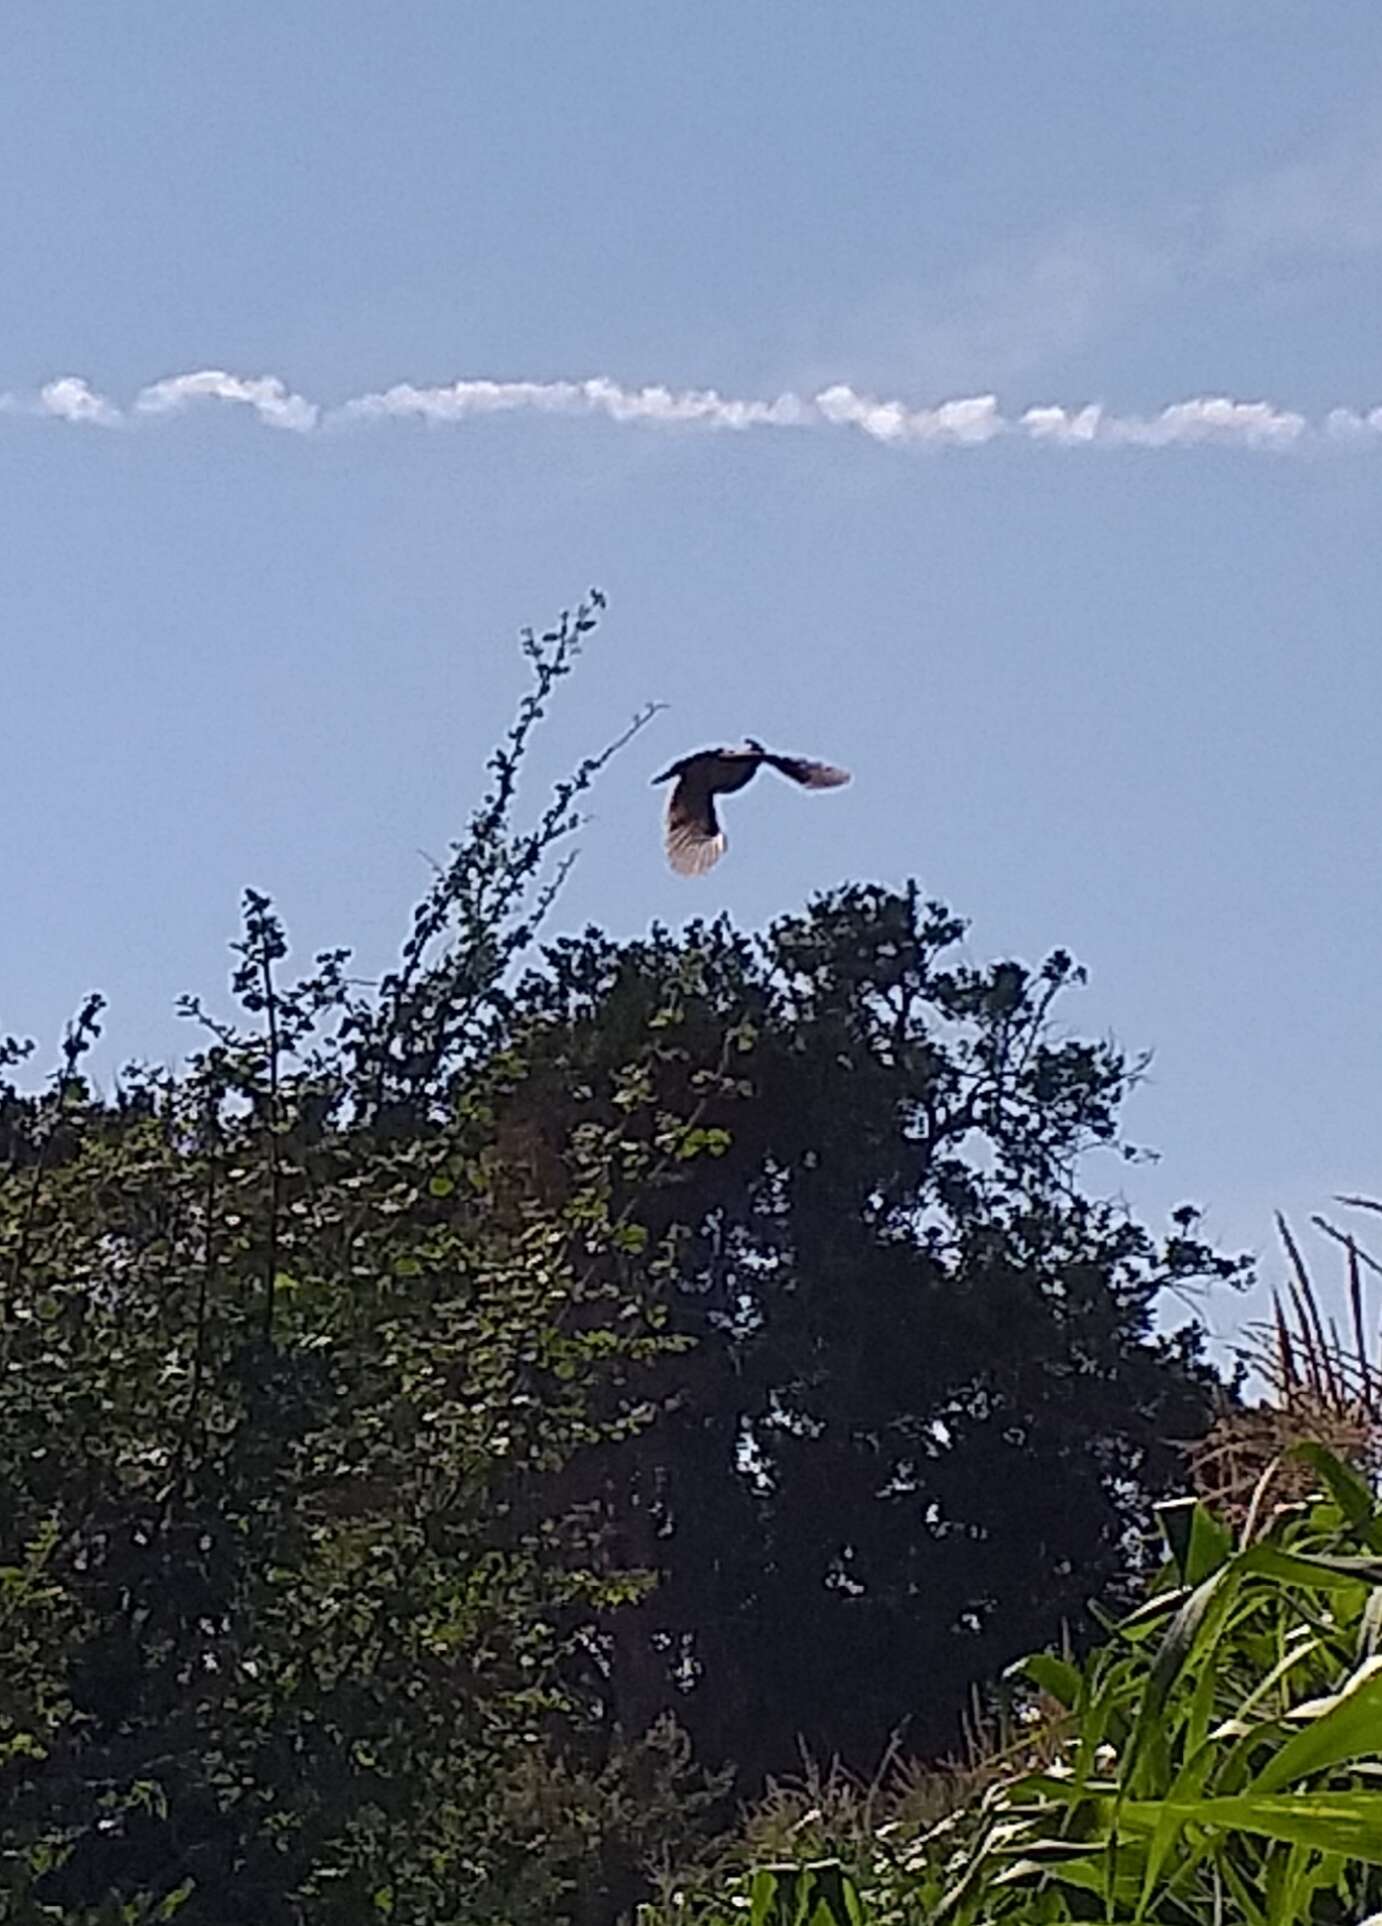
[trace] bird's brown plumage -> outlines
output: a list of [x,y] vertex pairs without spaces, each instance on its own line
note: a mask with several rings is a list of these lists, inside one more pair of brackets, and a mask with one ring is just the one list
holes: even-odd
[[851,780],[846,771],[817,760],[774,754],[751,738],[740,748],[710,748],[682,758],[653,780],[660,782],[676,778],[666,811],[665,845],[669,863],[677,873],[689,876],[705,874],[719,859],[728,845],[714,804],[717,795],[732,793],[745,786],[765,763],[805,788],[822,789],[837,787]]

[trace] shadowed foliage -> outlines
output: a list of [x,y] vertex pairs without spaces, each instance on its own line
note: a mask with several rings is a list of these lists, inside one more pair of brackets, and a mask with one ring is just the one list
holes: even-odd
[[514,1032],[533,1073],[500,1112],[500,1135],[531,1191],[552,1200],[564,1178],[563,1145],[623,1128],[610,1084],[650,1032],[662,1040],[640,1072],[654,1111],[704,1104],[694,1159],[673,1162],[639,1206],[644,1235],[677,1251],[659,1299],[688,1349],[653,1366],[666,1414],[647,1434],[585,1457],[570,1473],[624,1558],[662,1574],[654,1593],[619,1621],[604,1662],[620,1722],[635,1731],[659,1710],[676,1709],[706,1761],[735,1763],[746,1788],[812,1752],[870,1770],[898,1727],[924,1751],[952,1742],[971,1684],[1067,1622],[1083,1627],[1089,1597],[1118,1593],[1151,1501],[1175,1482],[1181,1441],[1205,1429],[1213,1376],[1199,1361],[1197,1336],[1154,1337],[1153,1312],[1167,1287],[1237,1271],[1196,1242],[1189,1212],[1165,1245],[1080,1186],[1081,1158],[1112,1146],[1131,1070],[1113,1048],[1066,1038],[1053,1029],[1053,1006],[1080,974],[1060,953],[1039,970],[964,962],[961,923],[914,892],[853,887],[749,940],[724,923],[619,946],[595,934],[556,945],[516,999]]
[[76,1017],[48,1085],[25,1084],[21,1044],[0,1047],[0,1920],[330,1926],[393,1918],[424,1926],[614,1920],[727,1812],[724,1795],[796,1760],[799,1742],[870,1765],[897,1726],[922,1750],[951,1737],[970,1684],[1119,1588],[1147,1502],[1167,1486],[1177,1440],[1204,1428],[1210,1379],[1191,1337],[1155,1338],[1152,1314],[1165,1288],[1234,1269],[1200,1247],[1188,1215],[1163,1247],[1083,1186],[1085,1153],[1114,1147],[1130,1070],[1114,1050],[1054,1030],[1054,1003],[1080,974],[1061,954],[1036,971],[964,961],[961,924],[912,890],[846,889],[752,940],[721,924],[619,945],[595,933],[537,949],[583,793],[649,712],[521,821],[518,779],[533,732],[597,621],[598,596],[523,646],[532,679],[475,813],[418,909],[394,969],[365,984],[339,949],[297,972],[270,899],[247,891],[232,977],[234,1016],[186,998],[198,1043],[176,1071],[130,1065],[106,1094],[86,1074],[103,1013],[97,996]]

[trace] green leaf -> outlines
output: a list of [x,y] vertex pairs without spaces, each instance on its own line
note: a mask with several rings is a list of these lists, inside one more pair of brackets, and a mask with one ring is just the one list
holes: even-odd
[[1324,1480],[1334,1501],[1350,1527],[1372,1545],[1373,1549],[1382,1551],[1382,1528],[1378,1524],[1372,1492],[1362,1477],[1350,1466],[1317,1442],[1303,1441],[1292,1446],[1287,1455],[1309,1463]]
[[1356,1652],[1356,1660],[1359,1664],[1382,1649],[1382,1586],[1369,1593],[1359,1625]]
[[1067,1661],[1049,1653],[1039,1653],[1024,1658],[1008,1668],[1005,1676],[1025,1674],[1045,1693],[1067,1709],[1073,1709],[1079,1698],[1082,1681],[1078,1669]]
[[810,1915],[812,1926],[864,1926],[865,1917],[857,1890],[837,1859],[812,1862],[808,1869],[812,1879],[807,1902],[813,1907]]
[[684,1132],[677,1150],[677,1157],[682,1160],[689,1160],[703,1153],[713,1157],[722,1157],[732,1145],[732,1136],[728,1130],[716,1127],[694,1127]]
[[[1176,1824],[1211,1827],[1223,1833],[1246,1832],[1323,1852],[1336,1852],[1371,1865],[1382,1865],[1382,1793],[1308,1792],[1274,1799],[1246,1795],[1188,1802],[1174,1807]],[[1119,1814],[1120,1826],[1150,1835],[1160,1821],[1166,1801],[1140,1801],[1125,1803]]]
[[0,1740],[0,1765],[17,1758],[26,1757],[41,1760],[47,1757],[47,1749],[32,1731],[21,1729]]
[[1116,1634],[1120,1640],[1133,1644],[1144,1640],[1165,1620],[1172,1616],[1190,1595],[1187,1588],[1178,1586],[1171,1591],[1156,1593],[1120,1620],[1107,1619],[1096,1611],[1091,1613],[1107,1630]]
[[1224,1564],[1234,1551],[1231,1534],[1195,1499],[1183,1498],[1156,1505],[1156,1515],[1182,1583],[1193,1587],[1201,1583]]
[[[431,1177],[428,1186],[429,1193],[435,1198],[442,1199],[452,1194],[455,1188],[455,1182],[451,1177],[439,1171]],[[387,1890],[381,1887],[380,1891]]]
[[778,1870],[774,1868],[761,1867],[754,1873],[750,1886],[749,1926],[770,1926],[770,1921],[781,1915],[777,1911],[777,1904],[782,1890]]
[[1382,1657],[1371,1657],[1360,1666],[1338,1694],[1296,1708],[1291,1718],[1306,1718],[1311,1722],[1286,1742],[1251,1783],[1248,1794],[1271,1793],[1309,1775],[1382,1750]]
[[1345,1590],[1353,1585],[1382,1585],[1382,1558],[1365,1556],[1314,1554],[1288,1550],[1269,1541],[1262,1541],[1237,1555],[1239,1568],[1247,1575],[1264,1575],[1325,1590]]
[[1164,1752],[1161,1723],[1167,1700],[1178,1676],[1198,1644],[1211,1644],[1231,1604],[1235,1585],[1228,1583],[1242,1567],[1240,1559],[1221,1566],[1192,1592],[1175,1614],[1156,1653],[1124,1764],[1127,1783],[1136,1783],[1135,1772],[1143,1768],[1143,1756],[1151,1747]]
[[1023,1856],[999,1875],[995,1883],[1006,1883],[1016,1878],[1019,1866],[1044,1869],[1053,1864],[1061,1865],[1069,1861],[1086,1859],[1104,1850],[1104,1842],[1097,1840],[1072,1840],[1059,1837],[1028,1837],[998,1850],[998,1857],[1005,1858],[1015,1851]]

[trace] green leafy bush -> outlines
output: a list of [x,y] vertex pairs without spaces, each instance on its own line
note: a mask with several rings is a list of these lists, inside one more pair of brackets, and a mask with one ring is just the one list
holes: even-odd
[[284,931],[266,896],[247,892],[229,1017],[187,1000],[201,1043],[178,1073],[129,1067],[106,1097],[84,1075],[101,999],[80,1012],[50,1086],[27,1092],[9,1075],[24,1050],[0,1044],[0,1919],[76,1926],[379,1921],[463,1923],[560,1916],[580,1878],[593,1891],[630,1873],[606,1847],[607,1812],[637,1858],[627,1783],[666,1829],[696,1811],[700,1785],[677,1741],[605,1732],[587,1685],[590,1646],[650,1577],[600,1546],[561,1482],[574,1459],[652,1422],[646,1369],[670,1344],[654,1294],[659,1251],[632,1273],[624,1249],[658,1130],[700,1121],[650,1119],[636,1100],[611,1136],[573,1156],[559,1201],[524,1198],[494,1152],[494,1108],[527,1074],[521,1055],[501,1048],[506,984],[551,898],[552,852],[604,757],[560,781],[532,829],[514,821],[517,771],[534,726],[595,622],[593,602],[524,645],[533,678],[471,824],[418,909],[398,964],[377,986],[359,983],[337,950],[295,976]]

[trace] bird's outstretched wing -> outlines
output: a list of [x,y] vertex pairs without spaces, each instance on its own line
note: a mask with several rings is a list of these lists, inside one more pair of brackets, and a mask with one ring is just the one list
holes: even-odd
[[670,866],[679,874],[691,876],[704,874],[721,858],[727,845],[727,840],[719,824],[709,783],[704,772],[693,768],[683,772],[670,793],[666,812],[665,845]]
[[823,789],[841,786],[851,781],[850,773],[835,766],[812,759],[780,755],[765,752],[764,760],[781,773],[802,786],[814,789]]

